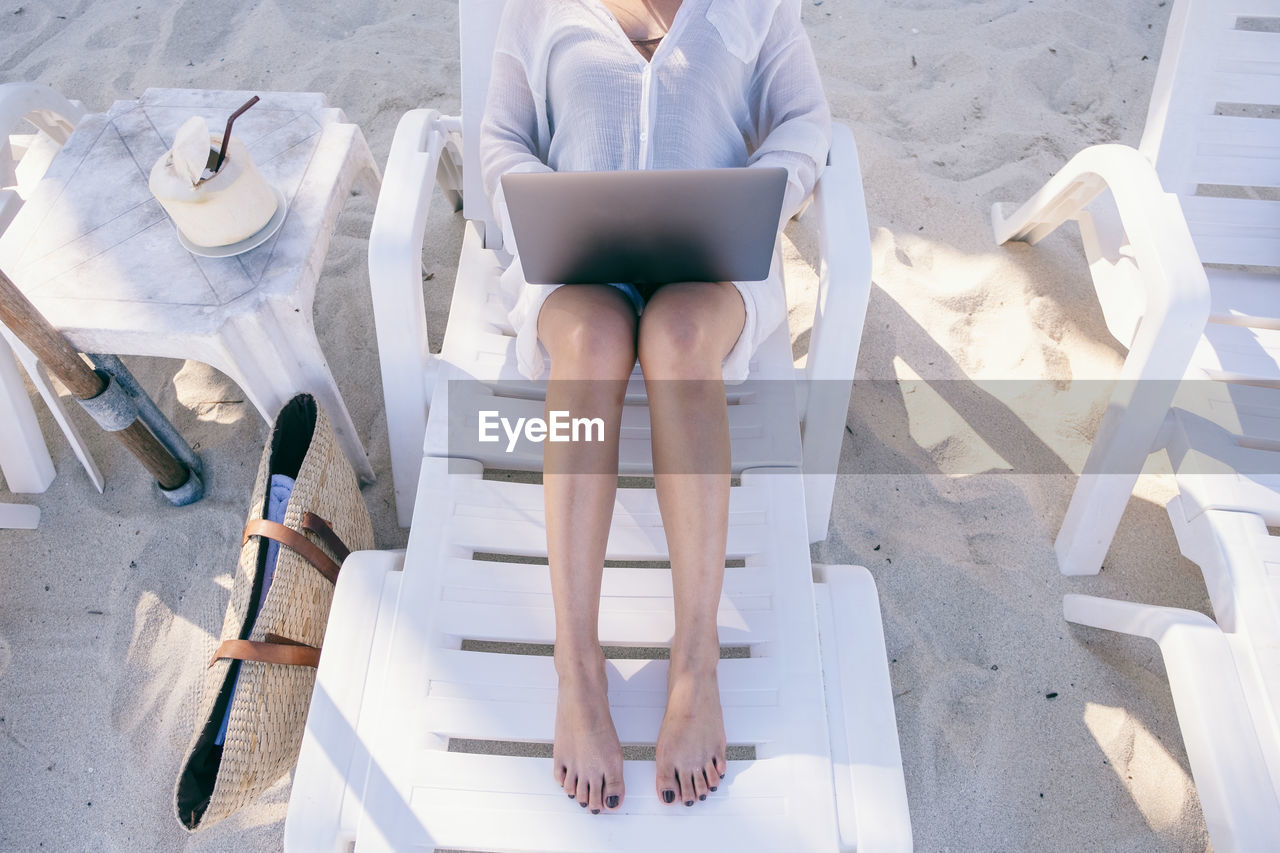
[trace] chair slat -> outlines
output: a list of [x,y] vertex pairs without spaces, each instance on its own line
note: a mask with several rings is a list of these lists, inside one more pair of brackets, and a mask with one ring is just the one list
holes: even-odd
[[1188,519],[1208,510],[1216,509],[1257,513],[1270,525],[1280,525],[1280,451],[1242,445],[1232,434],[1206,419],[1178,412],[1175,419],[1175,428],[1168,449]]
[[[505,689],[527,691],[556,691],[557,678],[552,657],[456,649],[439,649],[435,654],[432,678],[434,692],[464,699],[472,688],[495,688],[485,696],[500,696]],[[650,694],[662,692],[661,704],[665,704],[668,661],[662,659],[611,658],[605,662],[612,704],[618,706],[654,707]],[[780,661],[772,657],[722,658],[717,669],[717,679],[721,691],[739,694],[738,704],[748,704],[747,691],[760,691],[776,695],[783,672]],[[759,704],[764,696],[754,696],[749,703]],[[776,696],[767,703],[776,703]]]
[[1280,331],[1229,325],[1209,324],[1193,357],[1193,367],[1199,369],[1208,378],[1259,384],[1280,383]]
[[[1271,76],[1273,85],[1280,79],[1280,34],[1255,30],[1233,29],[1218,34],[1217,60],[1214,64],[1214,71]],[[1254,103],[1271,103],[1275,101],[1259,100]]]
[[[555,640],[554,611],[549,601],[544,605],[506,606],[489,603],[475,603],[445,600],[436,625],[445,634],[465,639],[511,643],[550,644]],[[674,633],[674,617],[670,609],[628,608],[626,599],[601,599],[601,611],[600,638],[601,644],[624,646],[668,646]],[[774,616],[769,610],[744,610],[724,605],[718,615],[720,641],[722,645],[747,645],[766,642],[775,635]]]
[[[817,804],[808,804],[786,784],[805,771],[803,758],[781,757],[755,762],[730,762],[729,773],[719,792],[693,809],[665,806],[657,799],[652,762],[628,762],[624,770],[627,794],[623,814],[604,816],[588,825],[579,806],[549,783],[549,762],[543,759],[433,752],[406,757],[424,765],[406,800],[412,817],[404,821],[416,831],[404,840],[427,847],[584,853],[606,850],[630,853],[689,849],[694,836],[714,849],[809,850],[837,849],[830,820],[812,820]],[[511,819],[495,820],[493,815],[509,815]],[[422,829],[431,826],[431,836]]]
[[1208,73],[1205,77],[1201,94],[1220,103],[1271,105],[1276,99],[1276,89],[1280,74],[1275,73],[1280,69],[1280,62],[1268,64],[1264,73],[1258,73],[1260,63],[1233,63],[1220,60],[1225,71]]
[[1187,381],[1182,384],[1173,407],[1213,423],[1228,433],[1245,437],[1248,442],[1270,439],[1280,436],[1280,391],[1260,386],[1208,381]]
[[[477,740],[549,743],[554,739],[556,696],[554,691],[535,699],[523,698],[517,690],[512,695],[486,699],[477,697],[449,698],[432,695],[426,700],[423,724],[427,730],[443,737]],[[749,745],[768,744],[778,739],[779,718],[775,706],[760,702],[741,705],[742,696],[722,691],[721,696],[726,735],[731,743]],[[665,704],[665,692],[654,692],[645,707],[619,706],[610,695],[612,721],[622,743],[652,745],[657,742]],[[765,694],[769,691],[748,691],[748,695]]]
[[[547,554],[542,485],[454,476],[449,475],[450,459],[427,457],[423,462],[423,481],[448,483],[450,516],[445,532],[449,547],[467,552],[481,552],[527,556],[543,556]],[[652,489],[618,489],[605,558],[612,560],[666,560],[668,551],[656,495]],[[726,556],[730,559],[748,558],[761,553],[769,542],[768,520],[770,513],[769,488],[799,477],[789,469],[780,469],[776,475],[758,475],[755,485],[730,488],[729,521]]]
[[1206,270],[1210,284],[1211,296],[1211,322],[1225,324],[1280,329],[1280,276],[1247,271],[1210,268]]
[[1263,267],[1280,267],[1280,201],[1193,196],[1181,198],[1183,211],[1200,259],[1204,263],[1247,265]]
[[[443,583],[449,588],[544,594],[550,594],[549,568],[544,564],[510,563],[455,558],[446,561],[443,570]],[[602,576],[602,595],[611,597],[654,598],[669,600],[672,594],[671,571],[665,568],[633,567],[605,567]],[[727,599],[736,600],[741,597],[770,595],[772,578],[766,568],[754,566],[726,568],[723,585],[723,594]]]
[[1280,149],[1256,151],[1256,156],[1247,156],[1239,150],[1208,154],[1198,154],[1190,159],[1187,174],[1192,184],[1252,187],[1280,187]]
[[[443,650],[438,653],[433,677],[429,683],[425,724],[430,731],[449,737],[486,740],[549,742],[553,739],[558,680],[550,657]],[[717,675],[730,744],[761,744],[777,739],[778,663],[768,657],[722,660]],[[609,681],[610,706],[620,739],[627,743],[654,744],[666,704],[667,660],[610,660],[606,668]]]
[[[1194,139],[1201,150],[1225,154],[1238,152],[1246,155],[1255,154],[1259,151],[1280,151],[1280,120],[1250,115],[1206,115],[1198,121]],[[1210,146],[1223,146],[1214,149]]]

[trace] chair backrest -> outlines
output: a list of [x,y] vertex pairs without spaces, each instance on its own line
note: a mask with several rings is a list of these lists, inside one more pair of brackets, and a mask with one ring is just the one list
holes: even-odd
[[1184,198],[1196,195],[1199,186],[1276,187],[1280,185],[1280,0],[1176,0],[1171,15],[1140,149],[1155,165],[1165,189]]
[[496,245],[492,239],[501,240],[479,169],[479,131],[487,94],[499,22],[507,0],[459,0],[459,11],[463,139],[463,181],[464,217],[473,220],[482,220],[485,224],[486,244]]

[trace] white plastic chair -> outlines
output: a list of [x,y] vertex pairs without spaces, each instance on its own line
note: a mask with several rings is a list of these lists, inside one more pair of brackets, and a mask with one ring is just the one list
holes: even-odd
[[[85,111],[79,103],[69,101],[46,85],[30,83],[0,83],[0,234],[5,230]],[[26,390],[16,370],[10,374],[7,369],[13,358],[12,347],[97,490],[101,493],[105,482],[85,443],[34,355],[4,327],[0,326],[0,394],[8,396],[8,405],[15,413],[0,436],[0,456],[10,489],[16,492],[43,492],[53,480],[53,467],[33,412],[27,417],[30,406]],[[25,121],[34,128],[35,133],[17,133]],[[26,474],[14,473],[24,464],[36,470]]]
[[1280,834],[1280,539],[1267,529],[1280,525],[1280,205],[1280,124],[1275,114],[1280,85],[1280,0],[1176,0],[1140,149],[1108,144],[1083,151],[1010,217],[997,205],[992,218],[997,239],[1038,241],[1068,219],[1077,220],[1109,329],[1130,350],[1055,544],[1063,574],[1097,573],[1148,453],[1164,448],[1173,464],[1180,493],[1166,507],[1183,553],[1202,568],[1217,621],[1198,613],[1076,595],[1066,596],[1063,613],[1069,621],[1152,638],[1160,644],[1209,833],[1216,850],[1274,850]]
[[[447,444],[450,407],[466,407],[468,394],[492,395],[494,407],[510,417],[543,404],[507,396],[520,388],[498,292],[498,236],[478,178],[475,145],[501,0],[461,2],[463,119],[417,109],[402,118],[393,145],[370,242],[370,266],[400,514],[413,517],[406,553],[356,553],[345,564],[338,584],[290,801],[285,844],[290,851],[438,848],[559,851],[693,849],[910,850],[911,835],[878,601],[872,577],[860,567],[810,565],[809,540],[824,537],[857,346],[869,293],[869,238],[853,136],[842,126],[810,209],[823,235],[824,264],[806,377],[831,382],[802,405],[785,326],[760,348],[746,389],[734,390],[733,453],[742,477],[731,493],[727,572],[718,621],[722,646],[745,647],[749,656],[722,660],[719,671],[729,745],[746,748],[748,757],[731,760],[725,790],[686,812],[657,802],[652,761],[625,761],[626,799],[619,815],[588,816],[553,785],[547,758],[530,758],[552,741],[556,678],[550,656],[509,653],[509,644],[550,645],[554,627],[547,566],[515,560],[547,555],[541,485],[483,478],[485,465],[513,463],[476,443]],[[605,646],[665,647],[673,632],[670,572],[643,564],[669,558],[654,491],[628,487],[618,492],[606,557],[601,608],[601,641]],[[433,179],[456,204],[461,191],[467,225],[441,357],[429,357],[422,302],[421,251]],[[654,744],[665,701],[665,659],[610,659],[610,702],[623,743]],[[625,470],[651,470],[643,387],[637,375],[629,392],[621,460]],[[764,428],[774,430],[768,442],[752,436]]]

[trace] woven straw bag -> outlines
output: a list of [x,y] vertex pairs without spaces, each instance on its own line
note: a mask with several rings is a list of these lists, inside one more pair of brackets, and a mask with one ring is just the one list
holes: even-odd
[[[192,831],[218,822],[251,801],[293,768],[299,751],[338,568],[348,551],[370,549],[374,545],[371,523],[353,471],[338,444],[329,421],[312,396],[299,394],[285,405],[278,416],[260,462],[235,577],[221,635],[222,642],[205,675],[197,727],[184,759],[175,790],[175,807],[179,822]],[[286,474],[296,480],[281,526],[265,521],[271,475]],[[280,541],[274,578],[255,620],[251,616],[262,590],[268,538]],[[232,709],[223,746],[215,744],[229,701]]]

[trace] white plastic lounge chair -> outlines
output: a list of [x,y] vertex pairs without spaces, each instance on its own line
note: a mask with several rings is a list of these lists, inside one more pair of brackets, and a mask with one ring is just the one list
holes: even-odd
[[[399,507],[413,512],[407,552],[352,554],[340,577],[291,797],[285,844],[290,851],[432,849],[552,851],[692,849],[910,850],[911,836],[878,602],[870,573],[853,566],[810,566],[809,539],[825,534],[844,415],[869,288],[868,231],[853,136],[842,126],[810,209],[827,239],[807,376],[845,383],[834,440],[814,434],[837,407],[829,388],[814,396],[833,411],[809,409],[801,437],[798,400],[781,400],[772,443],[752,442],[749,390],[734,426],[733,456],[742,478],[731,494],[727,573],[720,610],[720,642],[747,655],[723,659],[719,671],[731,757],[726,789],[689,811],[662,806],[654,793],[652,761],[625,761],[626,798],[619,815],[589,816],[555,787],[546,757],[528,757],[552,742],[556,676],[549,656],[510,653],[509,643],[547,647],[554,639],[547,566],[511,561],[547,554],[541,485],[482,477],[488,458],[447,458],[448,379],[482,379],[505,415],[543,404],[504,398],[505,383],[516,380],[510,334],[495,297],[499,269],[494,228],[475,166],[475,145],[501,0],[462,2],[463,118],[458,120],[420,109],[405,115],[396,134],[370,243],[370,264]],[[666,647],[673,632],[669,571],[640,564],[668,558],[654,491],[630,487],[619,491],[607,551],[601,606],[601,641],[607,646]],[[442,356],[428,357],[419,263],[432,180],[438,177],[446,196],[465,199],[466,232]],[[610,659],[610,702],[623,744],[654,744],[665,703],[665,660]],[[623,466],[638,471],[649,465],[643,390],[637,380],[624,422]],[[752,378],[795,379],[788,334],[783,327],[759,351]],[[777,457],[768,467],[741,461],[751,453]],[[794,394],[794,382],[775,382],[767,394]]]
[[1244,385],[1274,385],[1280,379],[1280,202],[1266,198],[1280,183],[1280,122],[1273,117],[1280,90],[1280,40],[1276,33],[1245,29],[1254,18],[1276,19],[1280,13],[1278,0],[1180,0],[1174,5],[1140,149],[1101,144],[1081,152],[1010,217],[997,205],[992,215],[997,243],[1016,239],[1037,242],[1065,221],[1077,220],[1109,330],[1130,349],[1055,545],[1064,574],[1092,574],[1098,572],[1144,460],[1157,447],[1179,380],[1214,379]]
[[[77,102],[69,101],[46,85],[29,83],[0,83],[0,233],[5,230],[60,148],[84,114],[84,108]],[[68,417],[59,397],[35,356],[4,327],[0,324],[0,361],[12,360],[11,345],[97,490],[103,491],[104,480],[76,427]],[[0,437],[0,455],[24,453],[41,468],[48,451],[34,419],[25,417],[13,422]],[[14,409],[30,408],[25,388],[15,373],[10,384],[0,380],[0,394],[7,394]],[[35,486],[39,479],[10,478],[10,488],[16,491],[43,492],[52,480],[53,472],[51,461],[43,485]],[[35,132],[21,132],[25,122]]]
[[1106,145],[1084,150],[1008,219],[998,205],[993,217],[997,240],[1040,240],[1068,218],[1078,220],[1090,266],[1111,333],[1131,348],[1055,545],[1064,574],[1097,573],[1147,454],[1167,449],[1181,493],[1166,507],[1183,553],[1202,567],[1217,622],[1197,613],[1070,594],[1063,605],[1067,620],[1153,638],[1161,647],[1206,822],[1216,850],[1274,850],[1280,829],[1280,539],[1267,528],[1280,525],[1280,203],[1274,194],[1280,186],[1280,0],[1180,0],[1174,5],[1141,147]]

